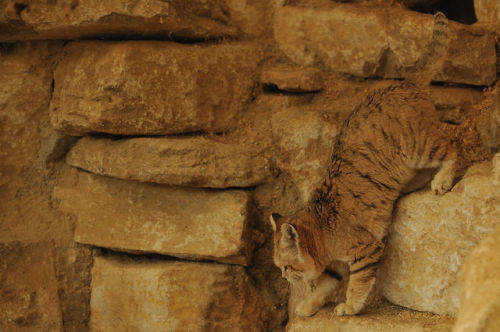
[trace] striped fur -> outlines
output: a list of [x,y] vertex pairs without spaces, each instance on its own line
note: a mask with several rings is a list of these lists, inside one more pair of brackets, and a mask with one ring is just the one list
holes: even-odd
[[[454,175],[455,152],[447,139],[443,134],[433,105],[426,95],[418,91],[412,83],[405,82],[382,90],[372,96],[349,117],[342,128],[328,172],[328,176],[308,206],[293,217],[287,218],[273,215],[272,220],[275,231],[275,245],[274,258],[275,264],[283,269],[283,276],[292,281],[302,278],[312,283],[312,289],[331,289],[320,283],[325,282],[333,283],[332,279],[321,277],[326,267],[334,260],[346,261],[350,266],[350,277],[345,303],[338,305],[335,310],[338,315],[359,313],[375,281],[375,275],[384,247],[383,241],[390,223],[394,202],[400,195],[403,189],[421,168],[435,168],[439,169],[431,183],[432,190],[437,194],[442,194],[451,188]],[[303,304],[298,306],[298,314],[313,314],[319,307],[306,310]],[[320,298],[325,297],[313,291],[314,297]]]
[[[412,80],[380,90],[372,95],[353,112],[345,122],[340,133],[328,171],[328,176],[307,207],[288,219],[273,213],[271,220],[275,232],[274,241],[274,263],[283,270],[283,276],[291,282],[301,279],[310,285],[310,292],[296,308],[296,314],[304,316],[312,315],[323,305],[328,293],[334,290],[339,281],[325,273],[325,269],[334,261],[343,261],[349,263],[350,273],[345,302],[337,305],[334,312],[338,315],[358,314],[362,309],[375,281],[376,271],[384,250],[384,241],[391,218],[394,202],[420,169],[436,168],[437,172],[431,183],[431,189],[437,194],[442,194],[451,188],[455,172],[456,153],[448,140],[444,135],[434,107],[424,89],[419,88],[421,83],[428,84],[436,69],[436,59],[446,51],[446,20],[443,14],[436,14],[433,41],[434,45],[427,56],[433,65],[428,65],[420,79]],[[443,64],[437,61],[439,68]]]

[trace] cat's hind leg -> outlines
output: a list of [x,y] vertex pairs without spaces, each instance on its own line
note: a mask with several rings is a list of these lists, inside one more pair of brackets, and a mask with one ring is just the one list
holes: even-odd
[[362,310],[375,282],[377,269],[383,253],[384,245],[382,242],[375,241],[366,246],[364,250],[358,253],[349,267],[350,273],[346,296],[346,302],[338,304],[333,311],[337,315],[354,315],[358,313]]
[[306,296],[297,306],[295,310],[296,315],[305,317],[307,316],[311,316],[317,312],[328,300],[339,285],[340,281],[333,277],[332,277],[325,273],[323,273],[318,279],[312,287],[311,293]]

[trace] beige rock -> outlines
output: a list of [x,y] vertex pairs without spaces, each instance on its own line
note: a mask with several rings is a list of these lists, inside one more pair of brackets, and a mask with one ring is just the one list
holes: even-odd
[[474,6],[475,14],[477,18],[479,24],[482,24],[494,29],[500,29],[500,3],[495,0],[474,0]]
[[[430,45],[434,23],[433,16],[393,7],[376,7],[348,4],[331,4],[321,7],[308,8],[285,6],[276,13],[274,27],[275,39],[282,52],[296,63],[305,66],[319,66],[323,69],[350,74],[361,77],[405,78],[410,76],[414,68],[423,58]],[[496,78],[496,64],[495,41],[491,34],[466,25],[450,22],[450,44],[443,69],[433,79],[439,81],[461,83],[476,85],[490,85]]]
[[319,106],[299,106],[301,107],[284,108],[275,112],[271,118],[272,132],[277,158],[276,162],[278,168],[289,176],[289,186],[295,186],[299,192],[300,201],[304,203],[308,202],[313,192],[321,183],[326,175],[326,170],[330,161],[336,137],[339,131],[340,125],[335,119],[331,119],[327,111]]
[[498,83],[492,90],[487,92],[487,96],[485,101],[482,105],[482,111],[478,118],[477,129],[485,146],[493,150],[500,148],[500,85]]
[[259,150],[222,139],[197,136],[198,137],[166,138],[139,138],[116,140],[85,137],[78,141],[68,154],[66,160],[68,164],[97,174],[112,176],[117,178],[184,186],[218,188],[253,186],[263,181],[270,175],[269,164],[269,157],[265,155]]
[[249,264],[251,244],[248,234],[251,221],[251,211],[249,193],[237,190],[217,191],[172,188],[163,186],[120,180],[79,172],[54,190],[54,196],[62,201],[60,207],[63,211],[76,215],[75,241],[82,243],[124,251],[157,253],[192,259],[208,259],[237,264]]
[[54,247],[49,243],[44,242],[29,244],[23,244],[19,242],[12,242],[8,243],[0,243],[0,331],[63,331],[61,309],[58,296],[58,286],[54,271]]
[[286,66],[276,66],[268,68],[262,72],[260,80],[262,84],[275,85],[279,90],[293,92],[312,92],[321,90],[323,86],[322,72],[313,68],[302,68]]
[[94,331],[198,331],[264,331],[265,309],[260,298],[247,276],[243,267],[217,264],[180,262],[139,259],[135,260],[119,257],[97,257],[92,272],[91,320],[90,329]]
[[287,332],[339,332],[343,331],[356,332],[399,332],[403,331],[412,332],[450,332],[453,325],[453,319],[445,316],[439,316],[428,313],[417,312],[388,304],[380,304],[375,307],[369,308],[362,314],[355,316],[334,316],[332,307],[328,307],[323,309],[312,317],[303,318],[299,317],[295,318],[287,327]]
[[435,106],[441,121],[443,121],[458,124],[462,123],[467,117],[471,116],[471,112],[473,111],[473,106],[479,103],[482,99],[483,95],[480,91],[469,89],[454,87],[447,87],[431,86],[429,89],[430,96]]
[[462,280],[460,306],[459,314],[453,330],[453,332],[494,332],[500,328],[500,259],[498,255],[500,248],[500,226],[479,244],[466,259],[462,269]]
[[244,106],[251,97],[254,84],[253,75],[260,56],[255,44],[247,43],[208,45],[186,45],[168,42],[135,41],[125,42],[102,42],[88,41],[71,43],[64,50],[65,55],[55,71],[55,88],[51,104],[51,119],[55,128],[67,134],[74,135],[97,132],[125,135],[158,135],[202,131],[225,131],[233,128]]
[[379,286],[383,295],[393,303],[418,310],[457,316],[460,290],[459,271],[465,258],[484,237],[500,224],[500,187],[495,184],[491,162],[483,162],[470,168],[460,182],[448,193],[443,196],[436,196],[427,190],[411,194],[401,199],[397,205],[394,220],[391,228],[384,260],[380,270]]
[[167,1],[141,0],[137,1],[125,0],[112,0],[103,2],[97,0],[75,1],[70,0],[46,1],[27,0],[22,2],[14,0],[5,0],[0,3],[0,41],[9,42],[23,40],[46,39],[71,39],[95,37],[115,37],[170,38],[201,39],[236,35],[239,29],[231,24],[228,14],[229,9],[225,0],[212,0],[208,1],[198,0],[190,1],[188,6],[184,1]]

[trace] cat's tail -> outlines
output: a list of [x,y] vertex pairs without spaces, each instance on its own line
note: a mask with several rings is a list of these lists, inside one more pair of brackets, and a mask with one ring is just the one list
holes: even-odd
[[434,15],[434,21],[432,37],[429,49],[423,56],[421,60],[416,65],[413,77],[410,77],[410,81],[413,81],[418,87],[425,88],[429,86],[431,82],[442,70],[446,57],[449,45],[449,22],[445,15],[441,12],[436,12]]

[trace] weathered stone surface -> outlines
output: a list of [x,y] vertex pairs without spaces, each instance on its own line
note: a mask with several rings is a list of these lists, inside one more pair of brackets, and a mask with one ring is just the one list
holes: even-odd
[[500,85],[497,83],[493,90],[486,92],[486,99],[482,105],[482,111],[479,117],[477,125],[477,129],[485,146],[491,149],[496,149],[500,148]]
[[0,3],[0,41],[9,42],[23,40],[46,39],[70,39],[96,37],[115,37],[170,38],[201,39],[236,35],[239,29],[231,24],[229,10],[225,0],[196,1],[190,1],[188,6],[184,1],[164,1],[142,0],[138,1],[122,0],[112,0],[104,2],[95,0],[78,1],[62,0],[48,2],[44,1],[29,0],[20,2],[13,0],[5,0]]
[[475,14],[477,18],[479,24],[482,24],[494,29],[500,29],[500,3],[496,0],[474,0],[474,6]]
[[276,86],[279,90],[293,92],[312,92],[321,90],[323,87],[323,79],[321,71],[313,68],[302,68],[287,66],[277,66],[273,67],[267,68],[262,72],[260,79],[261,83]]
[[493,332],[498,331],[500,324],[500,259],[498,255],[500,251],[500,226],[495,231],[482,241],[480,245],[473,250],[471,254],[467,257],[462,268],[462,275],[460,309],[458,317],[454,327],[453,332]]
[[380,270],[379,286],[383,295],[392,302],[412,309],[456,316],[459,305],[459,271],[465,258],[481,240],[500,224],[500,186],[493,180],[496,175],[492,170],[492,162],[484,162],[475,165],[469,169],[462,180],[448,193],[443,196],[436,196],[427,190],[411,194],[401,199],[397,205],[385,255],[385,259]]
[[98,174],[111,176],[117,178],[184,186],[217,188],[238,187],[246,187],[253,186],[263,181],[270,175],[269,164],[269,157],[265,155],[259,150],[222,139],[202,137],[166,138],[140,138],[116,140],[85,137],[78,141],[68,154],[66,160],[71,165]]
[[186,45],[168,42],[145,42],[141,41],[119,42],[101,42],[89,41],[70,43],[64,50],[65,55],[55,71],[55,88],[51,105],[51,119],[55,128],[67,134],[74,135],[96,132],[125,135],[157,135],[201,131],[223,131],[233,128],[245,104],[251,97],[254,84],[253,76],[259,57],[256,45],[251,43],[241,43],[210,45]]
[[474,105],[478,104],[482,99],[483,95],[480,91],[469,89],[454,87],[447,87],[431,86],[429,89],[431,99],[435,106],[439,116],[439,120],[443,121],[458,124],[462,123],[466,118],[470,116]]
[[[305,66],[319,66],[326,70],[331,70],[363,77],[405,78],[410,76],[415,67],[422,61],[431,43],[434,21],[432,16],[392,7],[376,7],[347,4],[332,4],[321,7],[306,8],[286,6],[279,10],[275,17],[274,31],[276,41],[281,50],[295,63]],[[496,78],[496,63],[495,42],[492,34],[465,25],[450,22],[450,43],[442,70],[433,79],[437,81],[463,83],[475,85],[490,85]]]
[[324,108],[311,106],[296,107],[279,109],[271,117],[272,134],[277,156],[276,164],[279,169],[288,175],[288,186],[296,186],[301,202],[308,202],[314,189],[318,187],[326,175],[326,170],[332,154],[335,141],[341,124],[329,117],[329,113]]
[[403,331],[414,332],[450,332],[453,325],[453,319],[445,316],[439,316],[428,313],[417,312],[388,304],[380,304],[373,308],[368,308],[363,314],[356,316],[334,316],[332,307],[328,307],[323,309],[312,317],[303,318],[299,317],[295,318],[287,327],[287,332],[339,332],[343,331],[356,332],[399,332]]
[[5,331],[63,331],[61,308],[59,303],[57,282],[54,271],[54,247],[49,243],[44,242],[31,244],[23,244],[19,242],[11,242],[9,243],[0,243],[0,330]]
[[55,189],[54,196],[62,201],[60,207],[63,211],[77,215],[75,241],[82,243],[124,251],[157,253],[195,259],[210,259],[230,263],[245,264],[249,262],[251,249],[248,234],[251,218],[251,211],[249,193],[237,190],[217,191],[172,188],[163,186],[120,180],[79,172]]
[[265,307],[242,267],[217,264],[159,261],[135,260],[117,257],[98,257],[95,261],[92,274],[91,320],[90,328],[94,331],[123,331],[128,330],[143,331],[264,331],[265,321]]

